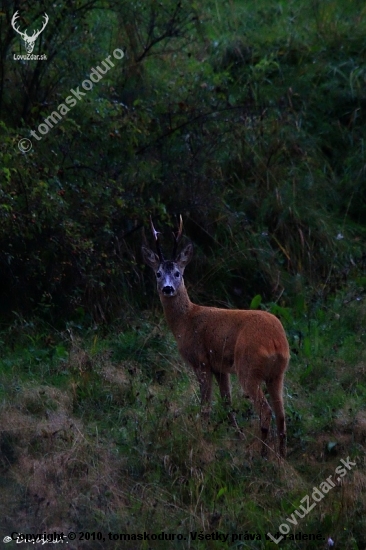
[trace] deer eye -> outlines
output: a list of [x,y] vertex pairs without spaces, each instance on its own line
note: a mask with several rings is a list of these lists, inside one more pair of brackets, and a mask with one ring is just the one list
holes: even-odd
[[156,275],[156,276],[158,279],[161,278],[162,275],[161,272],[157,272]]
[[177,270],[174,275],[176,276],[174,277],[179,277],[180,275],[180,274]]

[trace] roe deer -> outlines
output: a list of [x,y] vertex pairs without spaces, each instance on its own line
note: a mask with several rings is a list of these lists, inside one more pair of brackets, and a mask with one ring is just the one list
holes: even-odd
[[[179,351],[184,360],[193,368],[200,386],[202,413],[207,418],[210,412],[212,388],[212,374],[216,378],[223,401],[229,408],[231,400],[230,374],[237,374],[245,395],[249,397],[260,418],[262,441],[262,455],[265,456],[267,447],[265,442],[270,426],[272,411],[260,385],[265,383],[275,412],[279,442],[279,453],[284,458],[286,453],[286,429],[283,399],[283,386],[284,376],[289,360],[289,346],[283,326],[275,316],[267,312],[255,310],[228,310],[197,305],[191,302],[184,284],[183,275],[185,268],[192,258],[193,245],[189,244],[177,255],[177,245],[182,233],[182,220],[180,216],[180,226],[175,238],[172,260],[164,259],[158,239],[158,233],[151,222],[151,226],[156,244],[157,254],[146,247],[142,247],[143,260],[154,270],[157,281],[157,288],[167,322],[177,342]],[[232,424],[240,432],[234,413],[230,412],[229,417]]]

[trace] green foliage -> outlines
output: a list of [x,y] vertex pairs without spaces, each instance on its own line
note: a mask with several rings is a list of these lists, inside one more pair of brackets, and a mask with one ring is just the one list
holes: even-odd
[[249,309],[257,309],[261,303],[262,299],[260,295],[255,295],[250,304]]
[[[152,303],[144,286],[139,254],[142,228],[151,213],[169,225],[173,214],[183,212],[187,234],[204,254],[195,261],[203,276],[196,286],[197,298],[240,306],[248,305],[250,297],[260,294],[266,301],[282,296],[284,304],[299,294],[299,282],[314,292],[331,293],[342,284],[334,275],[337,270],[348,270],[350,252],[354,262],[363,255],[364,187],[364,51],[365,17],[357,2],[302,3],[296,0],[274,6],[265,1],[231,4],[229,9],[216,3],[165,0],[158,10],[155,2],[120,4],[96,0],[83,4],[42,5],[51,20],[36,44],[37,53],[47,53],[47,61],[21,63],[10,56],[21,52],[20,35],[4,32],[16,6],[10,4],[1,20],[3,73],[0,91],[1,141],[0,237],[2,276],[2,306],[5,311],[35,311],[54,320],[60,313],[77,317],[81,307],[85,312],[84,322],[108,320],[132,304],[139,307]],[[37,127],[70,95],[109,54],[115,65],[43,136]],[[22,27],[39,20],[41,13],[33,3],[22,4]],[[17,146],[20,137],[31,137],[32,130],[39,134],[30,153],[21,153]],[[125,50],[124,59],[116,60],[111,53],[117,48]]]

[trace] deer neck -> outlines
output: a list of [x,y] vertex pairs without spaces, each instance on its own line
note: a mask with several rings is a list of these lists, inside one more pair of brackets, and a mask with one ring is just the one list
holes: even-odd
[[182,327],[186,326],[188,316],[193,306],[192,302],[190,300],[186,289],[183,282],[174,297],[167,297],[161,294],[160,293],[160,298],[168,325],[176,338],[177,338],[181,331]]

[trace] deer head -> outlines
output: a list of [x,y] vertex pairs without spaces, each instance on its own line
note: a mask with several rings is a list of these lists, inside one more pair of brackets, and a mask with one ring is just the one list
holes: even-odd
[[160,295],[171,297],[175,296],[183,282],[184,269],[191,259],[193,254],[193,247],[190,242],[177,256],[177,247],[182,234],[183,224],[181,215],[178,233],[173,233],[174,241],[174,245],[171,260],[165,260],[159,242],[159,232],[156,231],[151,219],[150,220],[153,236],[156,244],[157,254],[146,247],[142,247],[142,252],[145,263],[151,267],[155,272],[157,283],[157,288]]
[[24,41],[27,53],[32,53],[34,48],[35,41],[47,25],[49,18],[45,12],[44,16],[44,22],[42,28],[38,31],[33,31],[33,36],[28,36],[26,31],[22,32],[16,26],[16,21],[19,16],[17,11],[14,15],[11,22],[13,29],[21,36]]

